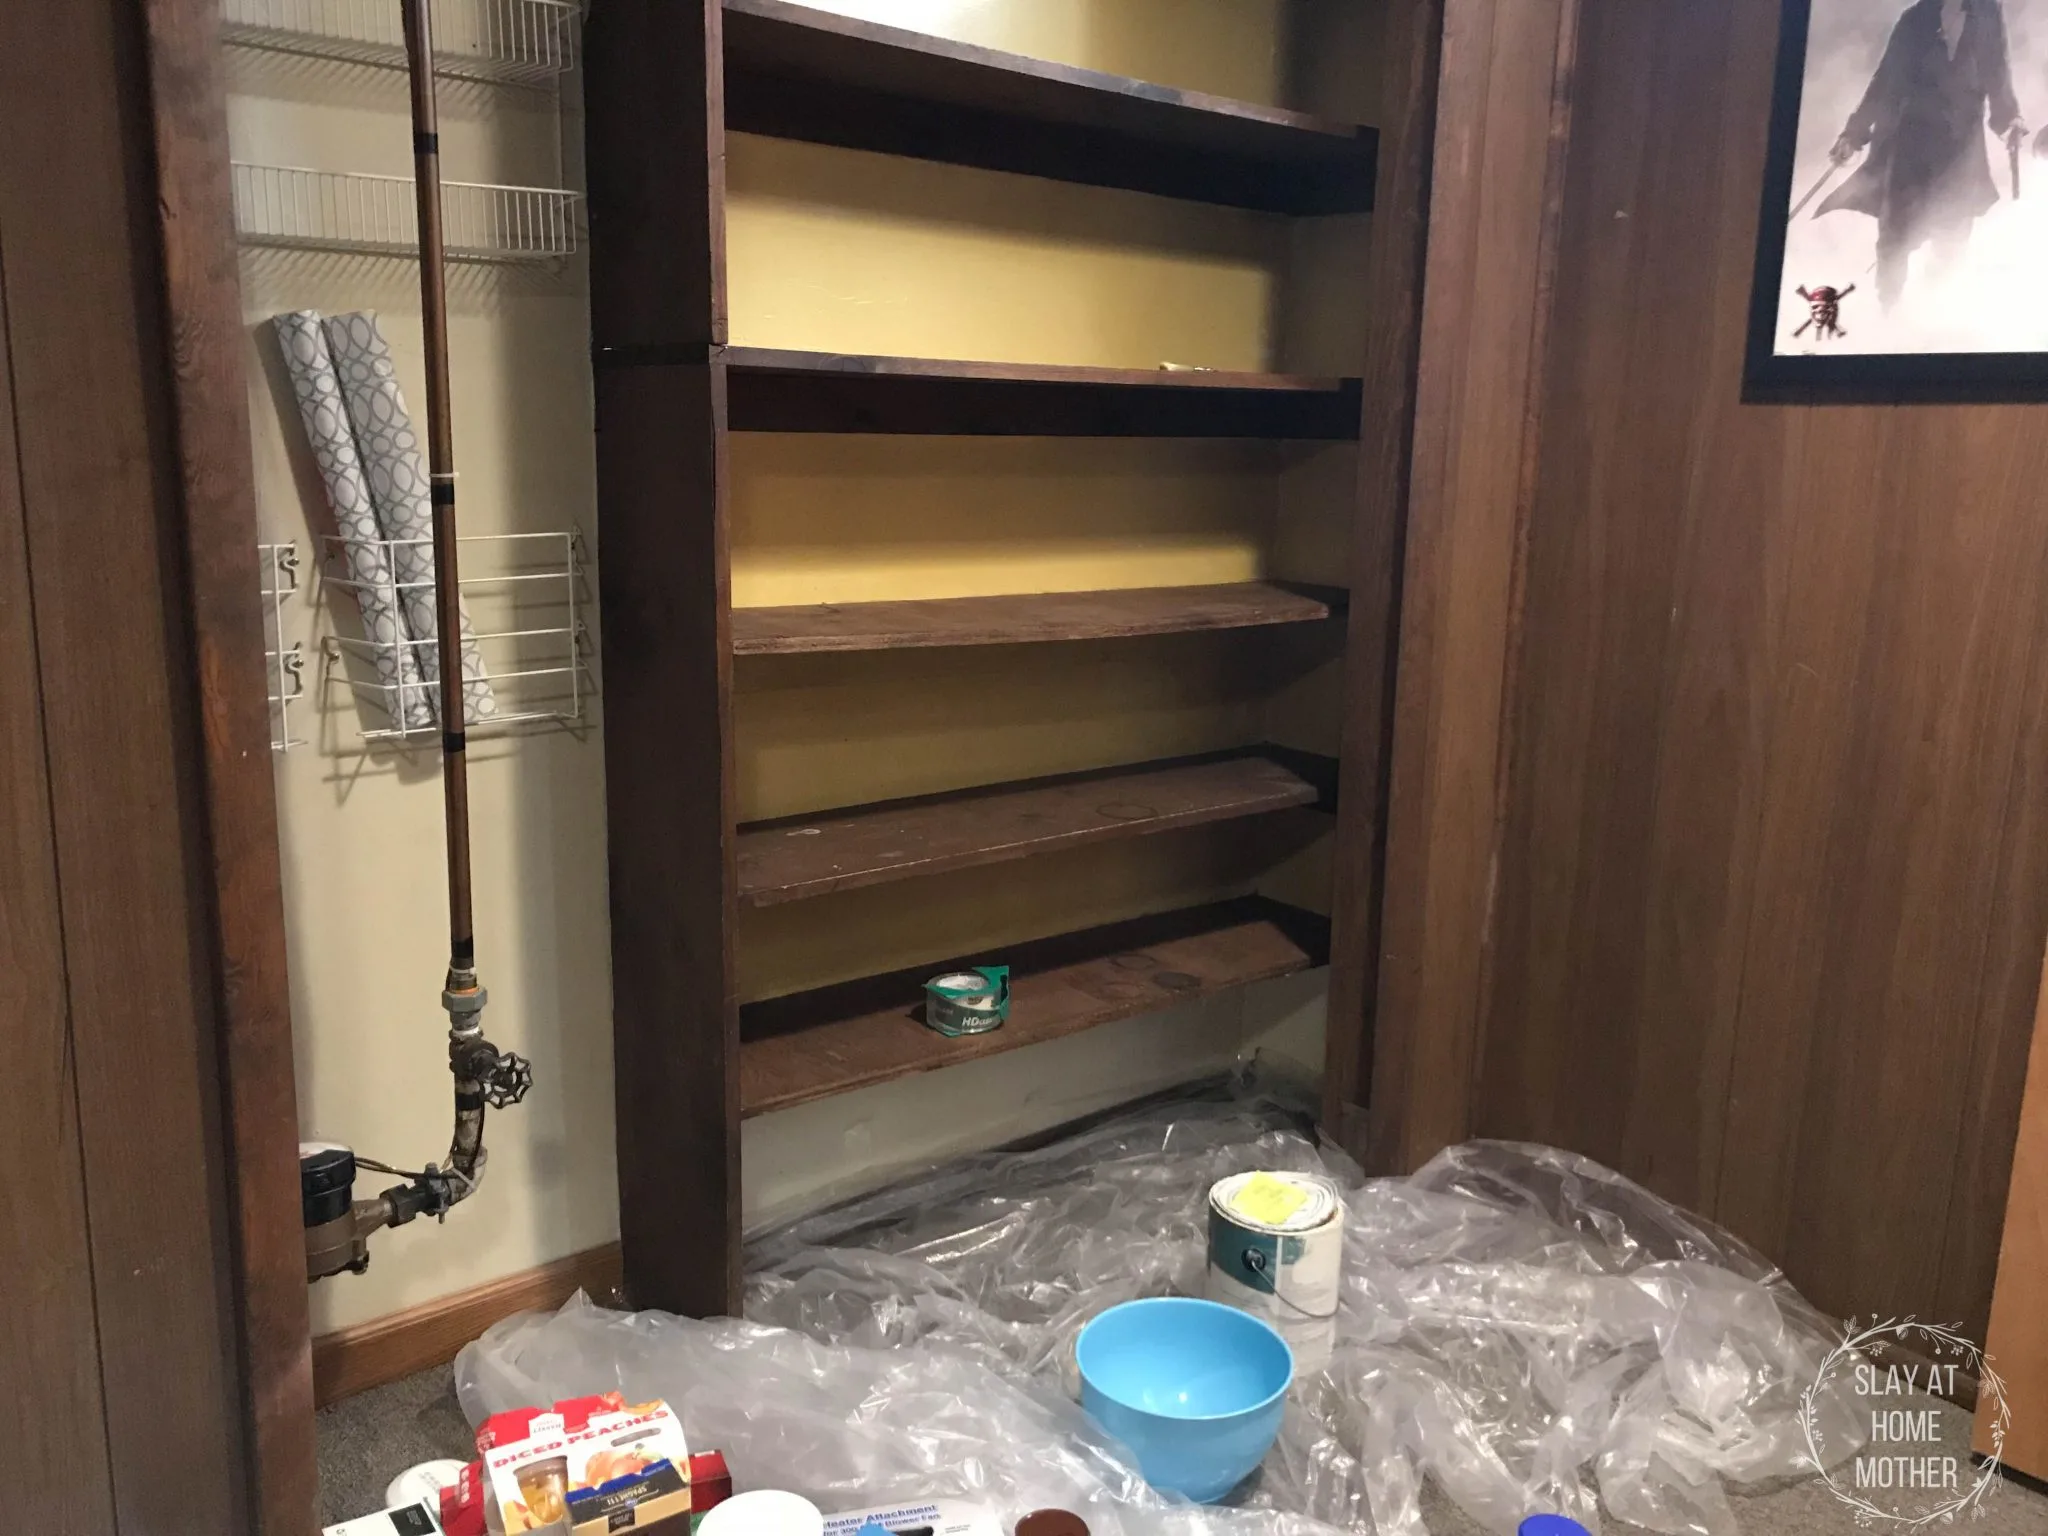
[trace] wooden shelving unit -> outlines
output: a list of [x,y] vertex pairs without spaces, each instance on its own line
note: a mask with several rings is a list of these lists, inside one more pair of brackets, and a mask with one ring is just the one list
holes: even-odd
[[[1327,963],[1353,1000],[1370,972],[1375,874],[1339,874],[1330,918],[1254,896],[1217,901],[1066,932],[1019,932],[996,953],[946,957],[785,996],[742,1000],[735,961],[743,912],[817,900],[822,924],[844,892],[863,904],[903,900],[900,882],[1248,818],[1331,817],[1342,857],[1377,860],[1383,689],[1392,615],[1395,503],[1362,471],[1346,529],[1374,566],[1346,592],[1271,581],[772,607],[732,606],[729,439],[732,432],[1271,439],[1377,445],[1390,409],[1356,376],[1090,367],[785,350],[733,344],[727,319],[725,135],[732,130],[1302,218],[1373,209],[1379,136],[1369,127],[1016,56],[767,0],[608,0],[593,16],[585,43],[598,432],[621,1205],[628,1288],[637,1303],[705,1314],[730,1309],[739,1295],[739,1126],[742,1119],[1060,1037]],[[1345,762],[1264,744],[742,823],[735,765],[736,658],[752,669],[808,665],[774,658],[1235,632],[1208,644],[1276,649],[1278,635],[1335,621],[1348,626]],[[1013,968],[1013,1012],[995,1034],[949,1041],[918,1022],[922,980],[939,970],[983,961]],[[1415,295],[1371,293],[1361,270],[1356,304],[1388,319],[1364,371],[1383,382]],[[1331,1021],[1332,1058],[1357,1059],[1367,1022],[1357,1009]],[[1419,233],[1420,201],[1407,183],[1390,240]],[[1384,73],[1397,84],[1422,75],[1389,58]],[[1301,0],[1301,13],[1337,15],[1345,6]]]

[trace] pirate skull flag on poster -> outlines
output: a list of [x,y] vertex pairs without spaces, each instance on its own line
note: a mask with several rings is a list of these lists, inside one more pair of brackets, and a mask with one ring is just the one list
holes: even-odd
[[[2048,0],[1784,0],[1788,6],[1760,264],[1752,358],[1946,359],[1949,378],[2012,377],[2013,354],[2048,353]],[[1775,370],[1779,377],[1828,377],[1797,366]],[[2003,370],[1972,368],[2002,354]],[[1911,367],[1894,367],[1891,377],[1910,380]]]

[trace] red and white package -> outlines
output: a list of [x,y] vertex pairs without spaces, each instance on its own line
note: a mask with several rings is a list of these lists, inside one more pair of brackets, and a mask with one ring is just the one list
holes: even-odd
[[733,1496],[732,1478],[722,1453],[713,1451],[689,1456],[688,1477],[691,1495],[690,1509],[694,1515],[701,1516]]
[[558,1401],[554,1406],[554,1412],[562,1417],[564,1430],[574,1433],[587,1428],[595,1417],[628,1413],[628,1407],[621,1393],[614,1391]]
[[535,1432],[536,1421],[549,1416],[553,1410],[529,1407],[505,1411],[488,1416],[476,1431],[476,1444],[479,1456],[486,1457],[496,1448],[516,1444],[531,1438]]
[[524,1408],[504,1411],[487,1417],[476,1433],[477,1454],[486,1457],[498,1447],[514,1445],[555,1428],[573,1432],[587,1428],[593,1417],[627,1413],[627,1405],[621,1393],[613,1391],[557,1401],[550,1409]]
[[488,1491],[483,1462],[479,1460],[468,1464],[456,1482],[440,1491],[440,1520],[443,1536],[486,1536]]

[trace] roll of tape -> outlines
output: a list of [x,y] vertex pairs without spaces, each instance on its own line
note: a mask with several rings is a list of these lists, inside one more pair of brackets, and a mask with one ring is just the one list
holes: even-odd
[[925,1022],[930,1028],[950,1038],[989,1032],[1001,1027],[1007,1016],[1009,1001],[1009,972],[1007,967],[984,967],[969,971],[950,973],[929,980],[925,986]]

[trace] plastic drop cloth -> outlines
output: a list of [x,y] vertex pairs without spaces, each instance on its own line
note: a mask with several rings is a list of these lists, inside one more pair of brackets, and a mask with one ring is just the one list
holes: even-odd
[[[1663,1533],[1732,1536],[1736,1526],[1722,1483],[1750,1484],[1809,1471],[1798,1407],[1834,1340],[1827,1322],[1753,1249],[1589,1160],[1542,1146],[1478,1141],[1448,1150],[1411,1178],[1366,1180],[1285,1102],[1243,1094],[1139,1110],[1036,1151],[974,1156],[750,1241],[745,1322],[609,1312],[578,1296],[559,1313],[509,1319],[463,1351],[454,1368],[462,1405],[474,1422],[491,1411],[616,1387],[635,1400],[663,1396],[681,1412],[691,1444],[724,1449],[739,1487],[793,1488],[829,1512],[939,1496],[978,1500],[1009,1516],[1054,1506],[1082,1513],[1097,1536],[1327,1536],[1334,1530],[1422,1536],[1421,1490],[1428,1479],[1484,1526],[1505,1536],[1531,1511],[1566,1512],[1598,1530],[1598,1511]],[[1126,1298],[1203,1289],[1207,1190],[1221,1176],[1254,1167],[1324,1173],[1345,1192],[1345,1285],[1331,1369],[1297,1384],[1276,1449],[1227,1507],[1198,1508],[1154,1492],[1074,1402],[1072,1340],[1088,1317]],[[1823,1443],[1845,1456],[1862,1442],[1845,1396],[1816,1398]]]

